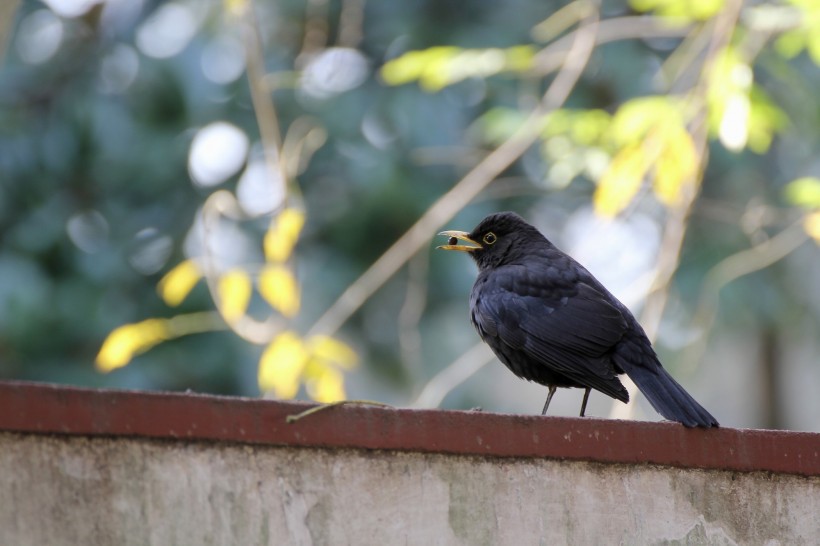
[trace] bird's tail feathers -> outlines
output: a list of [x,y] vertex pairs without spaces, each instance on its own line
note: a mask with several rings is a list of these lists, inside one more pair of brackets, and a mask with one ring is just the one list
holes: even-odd
[[701,427],[706,428],[719,426],[717,420],[690,395],[683,388],[657,361],[650,365],[638,365],[619,359],[618,364],[638,387],[656,411],[666,419],[679,422],[688,427]]

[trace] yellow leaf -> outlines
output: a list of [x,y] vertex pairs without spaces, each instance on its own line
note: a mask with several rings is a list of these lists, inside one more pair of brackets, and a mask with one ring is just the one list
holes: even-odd
[[310,338],[308,343],[311,353],[315,358],[333,363],[345,369],[352,369],[356,366],[358,359],[357,354],[346,344],[329,336],[323,335],[315,335]]
[[259,278],[259,290],[264,299],[275,309],[287,317],[295,316],[300,308],[300,290],[297,281],[289,269],[281,265],[268,265],[262,271]]
[[248,0],[223,0],[223,5],[225,10],[231,15],[237,17],[244,15],[247,10],[248,4]]
[[505,49],[505,68],[510,71],[517,72],[522,72],[532,69],[536,51],[531,45],[519,45]]
[[672,207],[679,204],[683,195],[683,189],[687,183],[693,183],[697,174],[698,157],[693,140],[689,134],[684,128],[680,127],[670,128],[664,133],[664,143],[656,164],[653,188],[656,196],[666,206]]
[[[448,46],[439,46],[417,51],[410,51],[384,64],[381,70],[381,75],[387,85],[399,85],[411,82],[426,77],[431,77],[430,72],[433,72],[443,66],[445,61],[449,60],[462,50],[456,47]],[[442,79],[447,80],[446,73]]]
[[650,131],[668,125],[683,126],[683,110],[684,106],[681,100],[667,96],[647,96],[630,100],[620,106],[612,118],[609,128],[610,137],[615,145],[626,146],[642,141]]
[[104,373],[127,365],[133,357],[147,350],[170,337],[167,320],[162,319],[150,319],[137,323],[124,325],[117,328],[110,333],[104,342],[96,358],[96,368]]
[[262,354],[258,372],[258,382],[261,391],[266,392],[272,390],[278,398],[287,399],[295,397],[298,392],[301,377],[309,358],[309,354],[301,339],[295,332],[285,331],[278,335],[270,344]]
[[653,10],[660,16],[674,19],[683,24],[693,20],[705,20],[715,16],[721,11],[725,3],[725,0],[630,0],[630,5],[637,11],[643,12]]
[[795,205],[810,208],[820,208],[820,178],[814,177],[801,177],[791,182],[786,186],[784,191],[786,199],[791,203]]
[[454,78],[453,69],[455,67],[454,60],[461,50],[459,48],[445,47],[435,47],[429,49],[430,54],[419,75],[419,86],[426,91],[433,92],[439,91],[448,85],[458,81]]
[[417,51],[410,51],[386,63],[381,70],[382,79],[389,85],[399,85],[415,81],[426,91],[435,92],[447,86],[471,77],[485,78],[503,72],[524,72],[532,68],[536,50],[530,45],[521,45],[508,48],[464,49],[452,46],[439,46]]
[[395,86],[405,84],[416,80],[421,74],[426,63],[424,51],[409,51],[400,56],[385,63],[382,67],[380,73],[382,78],[386,84]]
[[593,202],[596,213],[602,216],[608,217],[615,216],[628,206],[640,188],[644,177],[649,167],[649,161],[641,145],[632,145],[621,150],[613,159],[601,179],[593,197]]
[[313,400],[322,403],[330,403],[346,399],[343,374],[339,370],[329,366],[320,367],[315,378],[309,380],[306,385],[308,394]]
[[286,261],[291,255],[299,236],[305,222],[305,212],[294,208],[289,208],[284,210],[273,219],[264,239],[264,248],[266,259],[270,262],[281,263]]
[[804,223],[804,228],[809,235],[820,245],[820,212],[815,212],[810,214],[805,218]]
[[244,315],[248,307],[252,293],[252,283],[248,274],[244,271],[240,269],[233,269],[220,278],[217,287],[220,304],[220,309],[226,321],[231,322],[236,321]]
[[199,268],[194,261],[189,259],[180,263],[168,272],[158,283],[157,290],[164,301],[171,306],[177,306],[186,298],[198,281],[202,278],[202,274]]

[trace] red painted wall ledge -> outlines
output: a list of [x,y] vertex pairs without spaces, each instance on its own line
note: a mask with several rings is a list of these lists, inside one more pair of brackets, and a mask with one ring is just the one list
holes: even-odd
[[289,424],[287,418],[311,408],[312,404],[193,394],[98,390],[22,382],[0,382],[0,431],[41,434],[168,439],[184,441],[205,441],[300,447],[372,449],[499,457],[532,457],[628,464],[654,464],[685,468],[716,469],[731,471],[763,471],[810,476],[820,475],[820,434],[799,432],[728,429],[687,429],[679,424],[485,413],[481,412],[395,409],[360,405],[343,405],[326,408]]

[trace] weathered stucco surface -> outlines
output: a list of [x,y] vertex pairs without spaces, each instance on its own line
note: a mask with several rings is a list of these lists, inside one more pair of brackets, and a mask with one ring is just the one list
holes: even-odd
[[0,438],[0,544],[7,545],[308,545],[431,545],[690,544],[816,544],[820,535],[820,479],[760,473],[738,473],[542,460],[487,459],[425,454],[242,446],[142,440],[44,436],[1,433]]

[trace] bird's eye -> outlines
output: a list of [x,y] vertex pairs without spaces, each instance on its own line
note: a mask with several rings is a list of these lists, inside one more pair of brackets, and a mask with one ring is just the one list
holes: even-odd
[[490,245],[494,244],[497,240],[497,236],[493,233],[492,232],[488,232],[488,233],[484,235],[483,239],[482,239],[485,244]]

